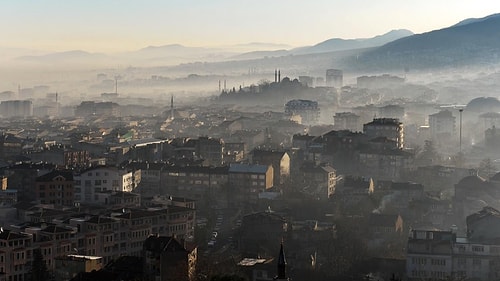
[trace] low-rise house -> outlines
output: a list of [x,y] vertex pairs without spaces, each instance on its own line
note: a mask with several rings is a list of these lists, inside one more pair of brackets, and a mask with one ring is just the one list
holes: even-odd
[[331,197],[334,195],[336,186],[338,180],[335,169],[328,165],[317,166],[313,165],[303,165],[300,170],[300,177],[303,181],[300,183],[304,185],[304,192],[322,199],[326,199]]
[[271,166],[273,167],[273,186],[279,186],[285,183],[290,177],[290,157],[287,152],[283,151],[265,150],[257,149],[252,150],[252,163],[255,164]]
[[103,267],[102,257],[92,256],[79,255],[71,254],[73,255],[61,256],[55,258],[55,264],[54,277],[56,281],[70,280],[77,276],[80,273],[86,273],[101,270]]
[[367,242],[368,249],[375,253],[375,256],[386,257],[400,255],[404,247],[404,243],[403,239],[406,239],[404,235],[404,226],[402,217],[400,215],[390,214],[382,214],[372,213],[368,218],[368,228],[369,238]]
[[356,204],[364,200],[373,194],[375,190],[375,185],[373,179],[367,179],[356,177],[347,176],[340,183],[336,189],[334,196],[347,205],[351,206]]
[[186,281],[192,281],[196,280],[197,247],[187,247],[173,236],[159,236],[151,235],[143,242],[144,268],[145,280]]
[[284,237],[288,229],[288,224],[284,217],[270,212],[260,212],[243,216],[242,224],[238,233],[238,243],[240,252],[247,256],[260,256],[264,257],[273,255],[274,251],[274,247]]

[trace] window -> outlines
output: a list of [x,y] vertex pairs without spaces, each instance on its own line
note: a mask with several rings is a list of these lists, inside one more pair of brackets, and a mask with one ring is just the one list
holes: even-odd
[[484,252],[484,247],[482,246],[472,246],[472,251],[477,252]]

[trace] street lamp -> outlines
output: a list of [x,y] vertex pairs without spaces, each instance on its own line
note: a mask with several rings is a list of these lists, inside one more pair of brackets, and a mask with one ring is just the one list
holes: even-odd
[[460,155],[462,152],[462,115],[463,109],[461,109],[463,108],[459,109],[460,126],[459,131],[459,143]]

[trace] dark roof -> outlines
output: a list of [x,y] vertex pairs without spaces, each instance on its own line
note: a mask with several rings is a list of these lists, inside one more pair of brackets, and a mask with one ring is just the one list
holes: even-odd
[[307,165],[303,165],[301,168],[302,172],[309,173],[325,173],[336,172],[336,171],[333,167],[329,166],[321,166]]
[[344,186],[348,187],[359,188],[369,188],[370,184],[370,181],[363,178],[358,177],[346,176],[344,179]]
[[487,217],[493,216],[499,218],[500,218],[500,211],[497,210],[489,206],[486,206],[481,210],[468,216],[467,217],[466,219],[467,225],[474,223]]
[[473,176],[469,176],[465,177],[458,182],[457,185],[458,186],[464,186],[470,187],[479,186],[485,183],[485,181],[480,177],[476,175],[471,175]]
[[50,233],[59,233],[72,232],[75,230],[55,225],[49,225],[43,229],[42,230],[43,232]]
[[29,235],[28,234],[24,234],[19,232],[15,232],[11,230],[1,229],[0,234],[0,240],[13,240],[25,238],[29,237]]
[[[166,208],[152,210],[142,209],[125,209],[125,212],[117,216],[116,217],[116,218],[123,219],[132,219],[150,217],[155,216],[161,214],[170,214],[180,212],[192,211],[195,209],[179,206],[171,205]],[[124,210],[122,209],[118,210],[116,212],[120,212]]]
[[229,166],[214,167],[202,166],[166,166],[164,171],[171,172],[181,172],[190,173],[221,174],[227,174],[229,170]]
[[232,173],[248,173],[261,174],[265,174],[270,166],[264,165],[260,165],[240,164],[232,163],[229,168],[229,172]]
[[12,206],[19,210],[26,210],[24,211],[35,209],[37,208],[37,204],[35,203],[28,202],[24,201],[21,201]]
[[500,181],[500,172],[498,173],[497,173],[490,178],[490,181]]
[[369,218],[369,223],[371,226],[386,227],[395,227],[395,224],[399,216],[400,215],[386,214],[380,214],[372,213]]
[[108,217],[105,217],[97,215],[95,216],[93,216],[89,219],[85,221],[88,223],[99,224],[112,223],[117,221],[113,219]]
[[430,116],[434,117],[447,118],[453,118],[452,112],[448,110],[444,110],[440,111],[440,112],[429,115]]
[[368,123],[364,124],[365,126],[382,125],[394,125],[398,126],[402,124],[397,118],[374,118],[373,121]]
[[422,184],[411,182],[394,182],[391,184],[391,188],[394,190],[407,190],[412,189],[423,190],[423,188],[424,188]]
[[244,221],[253,220],[254,220],[258,218],[267,218],[277,222],[285,223],[286,222],[285,218],[281,216],[274,213],[268,212],[257,212],[259,213],[254,213],[246,215],[243,218]]
[[137,170],[139,169],[144,170],[160,170],[167,164],[163,163],[156,163],[138,162],[130,162],[132,163],[127,163],[125,166],[132,169]]
[[254,149],[252,152],[254,158],[265,157],[270,157],[278,159],[281,159],[287,152],[284,151],[268,150]]
[[73,175],[72,171],[68,170],[54,170],[52,171],[36,178],[37,183],[38,182],[52,182],[54,179],[55,178],[60,176],[64,178],[67,181],[72,181],[73,179]]
[[143,249],[147,251],[158,252],[156,253],[167,252],[186,252],[186,250],[182,244],[178,241],[177,241],[175,237],[158,236],[150,235],[145,241],[143,245]]

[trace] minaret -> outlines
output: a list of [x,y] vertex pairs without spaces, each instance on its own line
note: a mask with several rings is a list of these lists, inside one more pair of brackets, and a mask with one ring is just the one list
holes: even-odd
[[277,71],[275,68],[274,77],[274,82],[277,82]]
[[173,120],[174,118],[174,98],[172,93],[171,98],[171,111],[170,115],[171,113],[170,119]]
[[281,78],[279,77],[281,77],[280,70],[278,70],[278,81],[276,82],[281,82]]
[[274,280],[281,281],[289,281],[289,279],[286,275],[286,267],[287,265],[284,251],[283,242],[281,242],[279,255],[277,265],[277,275],[274,279]]
[[58,97],[58,93],[56,92],[55,96],[56,104],[56,113],[57,111],[56,115],[59,116],[59,110],[60,110]]

